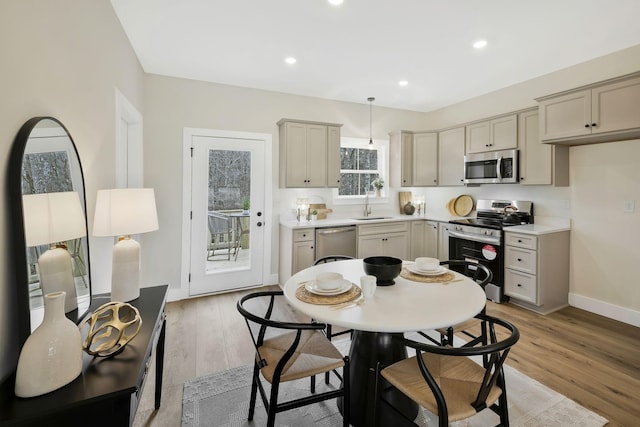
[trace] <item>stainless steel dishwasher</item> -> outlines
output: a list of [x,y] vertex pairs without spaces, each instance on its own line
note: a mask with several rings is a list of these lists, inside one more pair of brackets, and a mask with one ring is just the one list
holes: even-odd
[[315,260],[325,256],[340,255],[349,256],[356,259],[357,255],[356,226],[341,226],[343,227],[317,228],[315,232],[315,239],[316,245]]

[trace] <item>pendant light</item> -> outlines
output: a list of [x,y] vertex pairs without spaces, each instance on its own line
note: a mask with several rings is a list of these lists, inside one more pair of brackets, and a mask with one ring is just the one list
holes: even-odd
[[369,147],[370,149],[373,148],[372,131],[372,102],[376,100],[375,99],[374,97],[370,97],[367,99],[370,104],[370,136]]

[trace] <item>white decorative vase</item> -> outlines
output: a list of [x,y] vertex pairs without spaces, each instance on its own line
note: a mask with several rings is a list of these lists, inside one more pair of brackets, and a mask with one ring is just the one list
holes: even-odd
[[376,197],[381,197],[381,189],[376,189],[375,192]]
[[73,381],[80,373],[82,369],[82,348],[81,335],[77,326],[65,316],[64,308],[65,298],[65,292],[55,292],[44,295],[44,318],[42,323],[27,339],[21,351],[16,372],[15,393],[18,397],[33,397],[48,393],[61,387]]

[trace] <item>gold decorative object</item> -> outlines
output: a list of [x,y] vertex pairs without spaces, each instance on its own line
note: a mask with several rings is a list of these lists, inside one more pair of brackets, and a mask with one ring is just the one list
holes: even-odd
[[125,345],[133,339],[138,333],[142,325],[142,320],[138,310],[134,307],[127,303],[119,302],[109,302],[96,309],[93,314],[85,319],[79,326],[84,336],[84,329],[88,324],[88,330],[83,345],[83,350],[91,355],[103,357],[115,355],[124,349]]

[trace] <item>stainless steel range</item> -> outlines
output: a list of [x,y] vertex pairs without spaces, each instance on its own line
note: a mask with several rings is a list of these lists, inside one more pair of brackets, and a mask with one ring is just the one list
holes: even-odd
[[484,288],[488,298],[496,302],[502,302],[506,300],[504,294],[504,240],[503,231],[504,227],[533,223],[533,203],[528,201],[502,200],[478,200],[476,204],[476,218],[452,220],[449,232],[449,259],[461,259],[483,264],[493,272],[493,280]]

